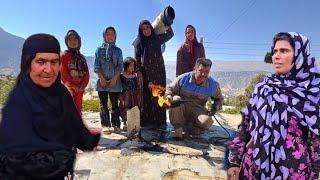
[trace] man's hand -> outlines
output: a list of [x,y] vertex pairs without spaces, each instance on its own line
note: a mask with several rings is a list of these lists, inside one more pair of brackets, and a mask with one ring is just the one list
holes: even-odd
[[172,97],[173,96],[169,95],[165,97],[165,99],[167,102],[163,104],[163,106],[161,107],[166,108],[170,108],[171,107]]
[[174,98],[170,95],[167,95],[166,97],[169,103],[171,104],[171,103],[173,99]]
[[228,169],[227,174],[227,179],[230,180],[239,180],[239,178],[240,168],[238,167],[232,167]]
[[212,115],[216,115],[214,114],[218,111],[217,110],[216,106],[212,105],[210,111],[209,110],[209,115],[214,116]]

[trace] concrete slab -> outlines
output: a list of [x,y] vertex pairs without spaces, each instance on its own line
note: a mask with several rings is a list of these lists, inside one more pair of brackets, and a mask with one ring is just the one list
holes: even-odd
[[[137,138],[128,140],[125,132],[119,133],[103,134],[99,144],[98,150],[91,152],[83,152],[78,154],[75,166],[76,174],[75,179],[103,180],[108,179],[116,180],[124,179],[133,180],[168,179],[226,179],[226,172],[223,168],[224,152],[226,143],[219,142],[228,135],[218,124],[214,124],[211,128],[198,138],[187,138],[182,141],[178,141],[170,137],[172,128],[169,124],[166,130],[154,130],[142,129],[141,134],[142,138]],[[84,119],[88,127],[100,128],[99,113],[84,113]],[[232,131],[225,119],[218,118],[230,133],[234,132]]]

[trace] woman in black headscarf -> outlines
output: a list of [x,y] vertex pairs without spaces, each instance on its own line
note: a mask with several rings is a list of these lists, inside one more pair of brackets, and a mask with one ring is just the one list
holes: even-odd
[[59,70],[60,62],[60,44],[54,36],[46,34],[35,34],[26,39],[23,46],[21,61],[21,70],[17,80],[17,84],[12,91],[6,104],[2,110],[2,117],[0,125],[0,179],[64,179],[65,176],[73,172],[73,166],[75,158],[75,147],[84,150],[92,150],[97,144],[100,137],[99,133],[93,134],[85,127],[68,91],[61,83]]
[[145,20],[140,23],[139,28],[138,36],[134,42],[135,52],[135,58],[137,61],[137,66],[138,76],[140,80],[143,79],[143,86],[142,111],[141,126],[147,126],[151,125],[154,127],[165,127],[166,123],[166,114],[165,109],[160,107],[157,102],[157,99],[153,97],[150,90],[148,86],[150,83],[164,87],[166,86],[166,74],[165,70],[164,61],[161,50],[161,45],[163,44],[173,37],[173,32],[171,26],[165,33],[156,35],[152,26],[149,21]]

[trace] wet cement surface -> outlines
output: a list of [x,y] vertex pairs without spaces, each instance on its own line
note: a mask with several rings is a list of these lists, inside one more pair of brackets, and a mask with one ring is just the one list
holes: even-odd
[[[154,179],[158,180],[162,179],[166,180],[173,179],[185,180],[190,179],[226,179],[226,170],[223,168],[226,142],[222,142],[229,136],[221,126],[215,122],[212,127],[199,137],[189,137],[182,140],[177,140],[171,137],[173,127],[169,124],[165,130],[155,129],[149,129],[143,128],[141,131],[141,137],[137,136],[128,138],[125,132],[107,134],[103,134],[97,150],[92,152],[82,152],[77,155],[77,160],[75,165],[76,173],[75,179],[103,180],[108,179],[143,179],[149,180]],[[89,127],[96,128],[101,128],[98,113],[84,113],[84,120]],[[218,115],[217,118],[222,125],[232,134],[234,132],[223,117]]]

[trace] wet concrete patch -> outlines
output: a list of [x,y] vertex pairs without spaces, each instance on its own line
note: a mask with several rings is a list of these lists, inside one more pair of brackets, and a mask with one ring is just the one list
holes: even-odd
[[177,169],[179,170],[175,170],[165,173],[165,174],[162,178],[162,180],[188,180],[192,179],[203,180],[210,180],[214,179],[213,177],[205,176],[200,176],[198,172],[195,172],[189,169]]

